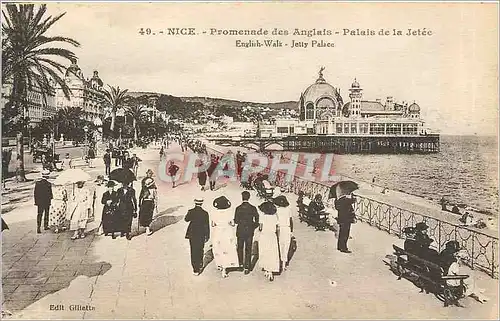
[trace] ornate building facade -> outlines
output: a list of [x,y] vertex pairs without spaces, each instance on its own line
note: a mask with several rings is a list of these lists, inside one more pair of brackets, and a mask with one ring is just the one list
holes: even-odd
[[102,119],[104,115],[104,101],[103,82],[98,75],[98,71],[94,71],[92,78],[86,80],[75,58],[66,71],[64,80],[71,91],[70,99],[66,99],[61,88],[56,88],[56,105],[58,110],[64,108],[82,108],[83,116],[86,120],[92,121],[97,118]]
[[273,136],[285,136],[303,134],[357,136],[413,136],[425,134],[424,122],[420,117],[420,108],[417,103],[410,104],[397,104],[391,96],[387,97],[384,104],[378,99],[374,101],[364,100],[362,88],[356,78],[349,89],[349,102],[344,103],[340,90],[329,84],[323,77],[323,68],[321,68],[318,79],[301,94],[299,102],[299,119],[283,118],[277,118],[275,123]]

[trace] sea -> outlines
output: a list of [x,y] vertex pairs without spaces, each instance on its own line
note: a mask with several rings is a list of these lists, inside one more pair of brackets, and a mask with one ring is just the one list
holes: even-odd
[[334,160],[335,172],[360,180],[396,190],[437,202],[444,196],[446,200],[461,207],[467,207],[484,214],[498,216],[499,209],[498,166],[498,146],[497,137],[483,136],[450,136],[442,135],[440,142],[440,153],[421,155],[414,154],[376,155],[335,155]]

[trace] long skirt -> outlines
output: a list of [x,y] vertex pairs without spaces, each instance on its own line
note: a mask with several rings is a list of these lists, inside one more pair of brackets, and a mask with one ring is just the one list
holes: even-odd
[[282,262],[287,262],[288,258],[289,248],[290,250],[291,236],[291,228],[288,226],[280,226],[279,231],[279,239],[280,257]]
[[212,248],[216,265],[224,268],[233,267],[238,267],[239,263],[237,253],[237,247],[236,238],[233,227],[215,227],[212,231]]
[[123,211],[117,210],[115,215],[114,224],[113,222],[115,232],[128,233],[132,232],[131,231],[131,227],[133,219],[133,215],[131,211]]
[[147,227],[151,225],[154,209],[154,205],[155,205],[153,200],[144,200],[141,205],[140,207],[139,214],[139,220],[140,226],[145,227]]
[[53,198],[49,211],[49,227],[59,228],[63,227],[66,219],[67,202],[62,200],[54,199]]
[[104,206],[102,213],[102,224],[103,232],[106,233],[111,233],[115,232],[114,222],[115,208],[114,208],[110,206]]
[[278,241],[276,233],[272,232],[264,232],[260,234],[259,241],[259,266],[265,270],[271,272],[279,272],[280,265],[280,261]]
[[76,208],[72,211],[71,215],[70,224],[70,230],[83,229],[85,229],[87,225],[87,221],[89,216],[89,211],[88,207],[85,206],[85,204],[80,204],[76,206]]

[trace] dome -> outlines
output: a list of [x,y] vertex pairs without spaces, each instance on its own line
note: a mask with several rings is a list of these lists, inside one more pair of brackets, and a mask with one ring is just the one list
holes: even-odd
[[71,65],[67,68],[65,76],[67,77],[71,75],[74,75],[78,77],[78,78],[82,78],[83,77],[82,72],[80,68],[77,63],[76,59],[72,59],[72,61]]
[[414,103],[410,105],[409,108],[409,112],[420,112],[420,108],[418,104]]
[[357,81],[355,77],[353,84],[352,82],[352,86],[350,87],[355,88],[360,88],[360,85]]
[[335,100],[336,96],[336,89],[331,85],[325,82],[316,82],[308,87],[305,91],[303,95],[303,98],[305,103],[310,102],[316,103],[316,102],[319,98],[327,96]]

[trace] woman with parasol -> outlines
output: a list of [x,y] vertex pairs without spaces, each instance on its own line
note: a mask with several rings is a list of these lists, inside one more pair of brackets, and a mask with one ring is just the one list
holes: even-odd
[[147,235],[151,235],[150,225],[152,221],[154,211],[157,210],[158,199],[156,187],[153,178],[147,178],[145,181],[140,193],[139,200],[140,209],[139,214],[139,222],[140,226],[146,227],[146,231]]
[[259,220],[259,231],[261,232],[259,238],[259,265],[265,272],[265,276],[269,281],[273,281],[274,279],[273,273],[279,273],[280,267],[280,262],[279,249],[277,235],[279,232],[277,214],[276,216],[277,209],[272,201],[266,201],[257,207],[260,211]]
[[238,267],[239,263],[236,249],[237,247],[236,237],[233,219],[233,212],[231,209],[230,211],[231,203],[225,196],[220,196],[213,201],[213,205],[217,210],[210,213],[210,217],[212,229],[211,233],[213,242],[213,249],[214,259],[218,269],[222,272],[222,277],[224,278],[228,276],[227,272],[227,268]]
[[70,230],[75,231],[71,239],[74,240],[78,238],[85,238],[85,230],[90,213],[90,207],[89,203],[93,201],[88,190],[84,188],[85,181],[79,181],[76,183],[77,187],[74,193],[74,198],[73,205],[69,213],[71,213],[70,226]]

